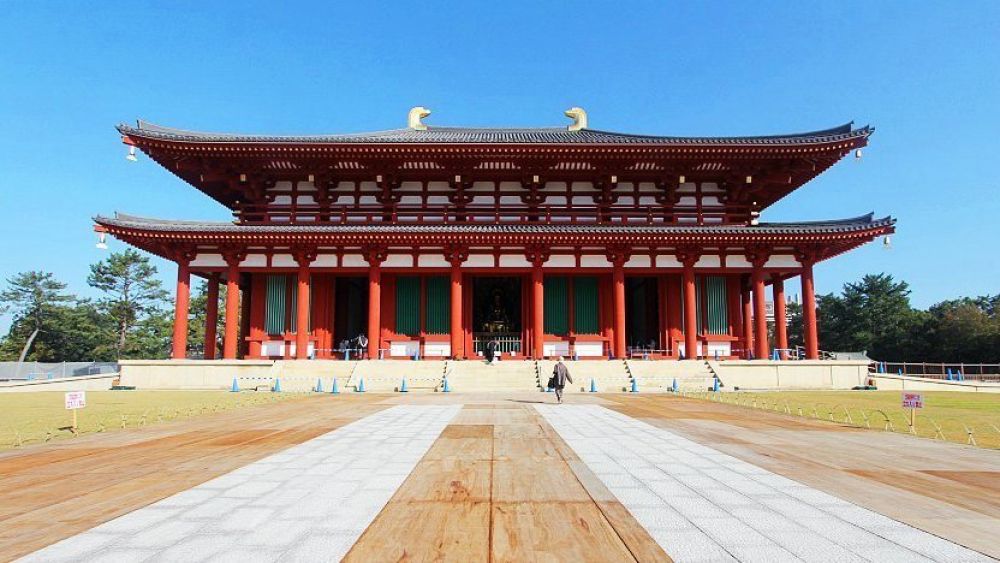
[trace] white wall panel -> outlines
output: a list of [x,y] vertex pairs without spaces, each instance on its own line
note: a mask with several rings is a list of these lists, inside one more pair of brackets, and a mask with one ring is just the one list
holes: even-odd
[[581,267],[610,267],[613,265],[607,260],[606,256],[598,255],[583,255],[581,258]]
[[418,266],[423,267],[450,267],[450,265],[441,254],[421,254],[418,259]]
[[531,263],[522,255],[500,255],[500,267],[530,267]]
[[194,268],[201,267],[225,267],[227,265],[221,254],[198,254],[195,260],[190,263],[190,267]]

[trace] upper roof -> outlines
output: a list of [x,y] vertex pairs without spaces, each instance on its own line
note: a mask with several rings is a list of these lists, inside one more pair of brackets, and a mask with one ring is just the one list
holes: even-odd
[[833,128],[810,132],[762,136],[698,137],[645,135],[611,132],[592,129],[569,130],[564,127],[507,128],[443,127],[430,126],[423,130],[406,128],[372,132],[307,136],[248,135],[242,134],[199,132],[166,127],[139,120],[135,127],[124,124],[118,125],[117,130],[124,136],[184,143],[261,144],[528,144],[583,145],[793,145],[823,144],[869,137],[874,130],[870,125],[855,129],[852,122]]

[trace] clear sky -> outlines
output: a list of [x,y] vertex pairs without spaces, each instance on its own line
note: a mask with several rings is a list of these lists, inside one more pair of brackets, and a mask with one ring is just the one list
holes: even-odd
[[[891,250],[874,243],[817,267],[818,292],[831,292],[867,273],[886,271],[912,284],[914,304],[924,307],[945,298],[1000,292],[998,166],[1000,147],[1000,2],[597,2],[577,4],[535,1],[458,3],[348,2],[10,2],[0,20],[0,133],[1,277],[32,268],[51,271],[82,295],[92,295],[85,282],[89,264],[107,255],[94,247],[91,216],[117,211],[167,218],[230,219],[228,211],[146,158],[130,164],[113,125],[139,118],[170,126],[211,131],[284,134],[340,133],[403,127],[411,105],[432,108],[431,125],[539,126],[567,124],[561,112],[574,104],[586,108],[593,128],[636,133],[688,135],[772,134],[822,129],[852,120],[878,128],[862,161],[845,160],[762,214],[765,221],[843,218],[870,212],[899,218]],[[157,261],[172,290],[173,264]]]

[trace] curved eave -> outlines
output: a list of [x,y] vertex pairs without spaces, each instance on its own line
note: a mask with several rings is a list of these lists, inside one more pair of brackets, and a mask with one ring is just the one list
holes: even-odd
[[868,215],[850,220],[811,223],[713,227],[649,226],[619,227],[615,226],[489,225],[339,226],[246,226],[222,223],[168,222],[129,217],[125,219],[96,217],[97,229],[138,247],[168,258],[173,247],[187,245],[211,246],[232,244],[257,246],[307,244],[333,246],[359,246],[377,244],[405,246],[460,244],[477,245],[538,244],[571,246],[625,243],[641,247],[658,247],[691,244],[734,246],[760,244],[781,245],[812,245],[825,247],[824,258],[844,252],[880,236],[894,232],[895,220],[890,217],[875,220]]
[[729,137],[682,137],[639,135],[587,129],[573,132],[555,128],[511,129],[430,128],[425,131],[397,130],[351,135],[307,136],[300,137],[235,135],[192,132],[160,127],[144,128],[120,124],[117,128],[126,142],[144,148],[172,149],[184,152],[216,154],[297,154],[361,153],[385,151],[426,153],[456,151],[486,153],[508,153],[513,149],[528,151],[555,149],[570,152],[583,149],[588,151],[636,151],[686,153],[697,152],[750,153],[761,152],[829,150],[832,145],[848,149],[864,145],[874,129],[869,126],[854,129],[850,123],[839,127],[815,132],[784,135]]

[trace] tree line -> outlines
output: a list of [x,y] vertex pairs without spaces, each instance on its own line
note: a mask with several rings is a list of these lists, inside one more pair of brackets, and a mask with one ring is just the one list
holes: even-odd
[[[173,316],[169,295],[156,276],[157,270],[148,258],[129,248],[92,265],[86,282],[102,295],[95,300],[82,299],[68,292],[67,287],[50,273],[39,271],[22,272],[8,279],[6,288],[0,294],[0,311],[14,316],[8,333],[0,341],[0,361],[16,361],[25,349],[27,361],[51,362],[70,361],[115,361],[119,359],[162,359],[170,356]],[[1000,295],[945,300],[922,311],[911,306],[909,285],[884,273],[864,276],[861,281],[844,284],[841,293],[816,296],[820,347],[829,351],[866,351],[870,357],[885,361],[1000,363]],[[200,355],[204,336],[208,284],[202,280],[192,291],[188,340],[191,353]],[[789,345],[802,345],[801,305],[788,304]],[[225,305],[220,302],[217,335],[223,334]],[[217,352],[222,347],[217,336]]]
[[[8,333],[0,340],[0,361],[17,361],[23,353],[26,361],[51,362],[74,361],[116,361],[120,359],[164,359],[170,355],[173,324],[173,313],[169,294],[157,277],[157,269],[147,257],[131,249],[109,255],[106,259],[91,265],[87,283],[102,295],[96,299],[83,299],[67,291],[67,285],[48,272],[32,271],[18,273],[7,280],[6,288],[0,294],[0,312],[13,315]],[[203,280],[192,292],[188,341],[200,346],[204,339],[207,292],[207,283]],[[220,326],[224,323],[224,304],[218,314]]]

